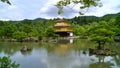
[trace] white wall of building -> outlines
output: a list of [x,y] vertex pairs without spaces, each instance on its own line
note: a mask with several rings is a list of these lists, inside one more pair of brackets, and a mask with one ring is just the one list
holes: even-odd
[[69,36],[73,36],[73,32],[68,33],[71,35]]

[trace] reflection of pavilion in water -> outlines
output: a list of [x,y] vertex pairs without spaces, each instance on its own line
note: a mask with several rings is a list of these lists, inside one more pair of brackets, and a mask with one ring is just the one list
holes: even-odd
[[74,39],[72,38],[68,38],[70,39],[60,39],[59,38],[58,43],[68,44],[72,44],[74,41]]

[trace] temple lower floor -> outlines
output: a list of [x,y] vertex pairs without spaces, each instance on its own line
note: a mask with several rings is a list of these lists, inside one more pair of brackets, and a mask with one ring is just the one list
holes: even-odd
[[57,32],[55,33],[61,36],[59,37],[68,37],[73,36],[73,33],[71,32]]

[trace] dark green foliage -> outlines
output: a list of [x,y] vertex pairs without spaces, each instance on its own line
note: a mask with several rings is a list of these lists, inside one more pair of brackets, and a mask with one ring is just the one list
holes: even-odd
[[[103,16],[103,17],[89,16],[81,16],[75,17],[71,19],[67,19],[72,23],[75,23],[80,25],[84,25],[89,24],[94,22],[107,21],[107,23],[110,19],[114,19],[119,16],[120,13],[116,13],[118,14],[108,14]],[[120,18],[116,19],[119,20]],[[119,24],[118,22],[117,24]]]
[[0,28],[0,36],[1,38],[4,34],[4,32],[3,28]]
[[[114,24],[115,22],[114,21],[112,22],[108,22],[102,21],[98,23],[95,23],[91,24],[89,28],[88,29],[88,35],[92,41],[95,41],[99,44],[99,48],[102,48],[100,46],[103,45],[103,47],[105,43],[108,42],[112,42],[115,40],[113,39],[116,34],[116,30],[117,28]],[[111,21],[113,20],[109,20]]]
[[42,40],[43,35],[41,34],[39,34],[38,39],[41,40]]
[[86,29],[84,28],[86,27],[76,24],[73,23],[72,25],[74,29],[73,28],[74,32],[74,35],[79,36],[85,36]]
[[116,18],[116,25],[120,26],[120,14],[119,12]]
[[3,31],[4,29],[4,34],[3,35],[9,38],[11,38],[13,33],[17,30],[17,28],[14,24],[11,24],[4,26],[4,27]]
[[[49,28],[52,27],[53,27],[54,23],[54,21],[52,20],[42,20],[38,21],[30,20],[25,20],[21,21],[0,21],[0,40],[3,39],[16,39],[18,41],[22,41],[24,38],[35,37],[40,39],[41,35],[42,37],[48,35],[48,36],[52,35],[49,33]],[[48,34],[45,33],[47,33],[48,31]]]
[[23,24],[33,24],[33,21],[31,20],[26,19],[21,21]]
[[0,68],[18,68],[19,66],[20,65],[15,62],[12,62],[10,58],[11,57],[9,57],[3,56],[5,57],[0,57]]
[[51,27],[47,29],[46,32],[46,36],[48,37],[52,37],[54,34],[54,29]]
[[[53,27],[55,23],[54,22],[60,19],[56,18],[58,19],[48,20],[36,20],[38,21],[30,20],[26,20],[28,19],[21,21],[0,21],[0,40],[3,39],[14,39],[21,40],[25,38],[34,37],[36,37],[40,39],[41,40],[43,36],[52,37],[59,37],[59,35],[55,34],[54,31]],[[96,33],[100,33],[100,32],[104,33],[105,36],[107,36],[111,35],[111,31],[116,32],[113,34],[118,35],[120,35],[119,19],[120,16],[118,12],[118,14],[113,14],[113,16],[109,14],[110,15],[106,15],[102,17],[88,16],[77,17],[70,19],[64,19],[68,21],[69,21],[72,26],[74,30],[74,35],[79,36],[89,36],[91,31],[91,34],[92,32],[91,36],[95,37],[95,35],[93,35],[95,32],[97,36],[98,35],[100,35]],[[102,20],[107,22],[104,22],[104,24],[100,24],[101,21]],[[91,29],[90,33],[89,31],[87,30],[90,30]],[[117,17],[116,19],[115,21],[115,17]],[[85,33],[88,31],[89,33]],[[92,23],[95,22],[97,23]],[[113,28],[116,27],[118,28]],[[97,24],[98,22],[99,24]],[[102,39],[101,37],[100,39]],[[101,29],[98,29],[99,28]]]
[[117,36],[120,36],[120,13],[118,13],[118,16],[117,14],[115,25],[118,27]]
[[72,21],[78,23],[76,24],[84,25],[95,22],[98,22],[99,21],[99,17],[91,16],[80,16],[82,17],[78,16],[80,17],[75,17],[72,19],[70,20]]
[[109,21],[109,20],[114,18],[115,19],[118,15],[119,13],[115,14],[109,14],[105,15],[102,17],[100,17],[100,20]]
[[0,0],[1,1],[6,3],[10,5],[11,5],[10,1],[8,0]]
[[57,34],[55,34],[54,29],[51,27],[49,27],[46,32],[46,36],[48,37],[52,37],[56,38],[60,36]]
[[21,41],[28,36],[27,35],[25,32],[21,31],[17,31],[13,33],[13,38],[18,39],[16,40]]
[[23,25],[22,30],[23,32],[27,33],[28,36],[30,32],[32,32],[33,27],[32,29],[32,27],[27,25]]

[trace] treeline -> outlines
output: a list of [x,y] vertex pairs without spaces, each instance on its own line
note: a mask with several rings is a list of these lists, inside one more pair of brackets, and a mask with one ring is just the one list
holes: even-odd
[[22,21],[0,21],[0,39],[4,41],[6,39],[17,39],[17,41],[21,41],[26,38],[35,37],[40,39],[44,36],[51,36],[55,35],[54,32],[53,28],[54,22],[53,20],[42,20],[38,21],[28,20],[24,20]]
[[67,19],[73,23],[76,23],[80,25],[84,25],[89,24],[95,22],[104,21],[102,20],[106,21],[110,21],[109,20],[114,18],[115,19],[120,13],[116,13],[118,14],[108,14],[103,16],[103,17],[89,16],[81,16],[75,17],[71,19]]
[[[60,20],[58,19],[48,19],[50,20],[44,19],[39,18],[34,20],[29,20],[25,19],[27,20],[17,21],[0,21],[0,40],[4,40],[3,41],[7,39],[16,39],[18,41],[23,41],[23,39],[34,37],[34,38],[38,38],[40,41],[42,38],[43,37],[59,37],[59,35],[55,34],[54,31],[53,27],[55,23],[56,20]],[[93,26],[94,28],[95,26],[94,30],[95,29],[97,29],[96,25],[97,25],[101,26],[101,27],[97,27],[100,28],[104,28],[105,25],[105,28],[105,29],[102,30],[108,29],[106,31],[108,32],[110,29],[111,28],[115,30],[111,30],[116,34],[111,34],[114,35],[120,35],[120,27],[119,29],[120,23],[119,25],[120,21],[120,13],[116,14],[109,14],[102,17],[89,16],[75,17],[71,19],[64,19],[70,22],[74,30],[74,35],[79,36],[89,36],[91,31],[89,30],[93,30]],[[97,23],[100,23],[103,22],[102,25],[103,25],[103,26],[99,24]],[[114,25],[115,27],[112,26]],[[107,26],[108,26],[110,27],[106,27]],[[99,29],[98,32],[99,34]],[[92,34],[94,34],[93,32]]]
[[117,41],[120,41],[120,13],[116,14],[109,14],[102,17],[88,16],[78,17],[72,18],[74,19],[69,19],[69,21],[73,22],[71,23],[73,28],[74,28],[74,35],[80,36],[82,38],[88,38],[88,39],[97,43],[98,43],[98,47],[99,49],[104,48],[105,43]]

